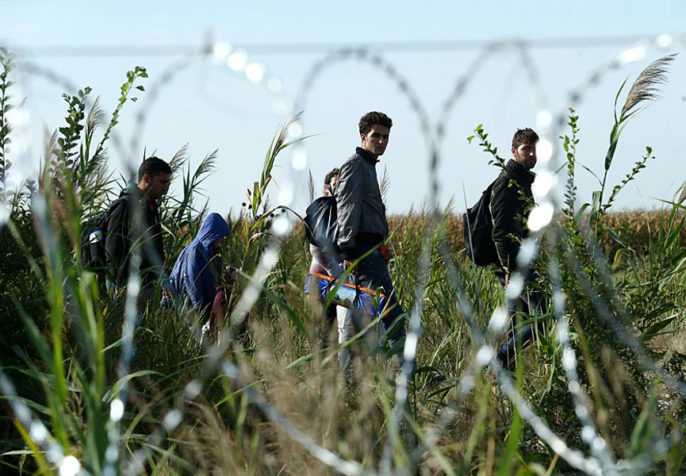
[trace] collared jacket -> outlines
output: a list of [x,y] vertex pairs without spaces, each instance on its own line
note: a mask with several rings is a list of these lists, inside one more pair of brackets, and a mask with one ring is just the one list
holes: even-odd
[[230,231],[229,227],[225,220],[217,213],[211,213],[204,220],[196,236],[189,245],[184,248],[176,261],[170,276],[175,295],[187,301],[192,307],[208,313],[215,298],[216,288],[219,283],[220,263],[217,263],[218,251],[212,244],[214,242],[229,235]]
[[141,273],[141,278],[144,285],[148,285],[161,276],[165,257],[163,245],[163,239],[158,204],[153,200],[145,200],[142,193],[135,184],[129,184],[120,194],[119,199],[112,204],[107,212],[106,221],[105,247],[106,251],[106,263],[112,274],[115,284],[120,286],[125,284],[129,273],[129,263],[132,256],[136,253],[140,253],[140,265],[137,270]]
[[370,153],[358,147],[355,153],[341,166],[335,190],[338,226],[337,243],[346,258],[354,259],[358,257],[368,249],[381,242],[386,240],[388,233],[388,224],[375,168],[377,161]]
[[514,160],[510,159],[503,170],[494,183],[491,194],[490,208],[493,224],[492,236],[500,263],[509,273],[516,269],[516,259],[522,240],[528,236],[529,232],[527,225],[527,219],[533,203],[533,199],[531,187],[536,175]]

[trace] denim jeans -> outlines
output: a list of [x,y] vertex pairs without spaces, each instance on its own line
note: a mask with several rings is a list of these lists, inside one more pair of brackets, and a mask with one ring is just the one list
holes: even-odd
[[[517,299],[506,298],[508,313],[511,317],[510,326],[507,336],[507,340],[500,346],[497,352],[497,357],[503,367],[513,371],[516,367],[516,354],[518,342],[524,349],[532,343],[535,337],[533,326],[528,323],[522,326],[518,326],[522,313],[527,314],[535,318],[539,317],[545,312],[543,297],[539,290],[533,289],[532,282],[536,277],[534,273],[530,273],[527,277],[526,283],[523,291]],[[543,325],[542,321],[537,321],[537,332],[543,332]],[[504,277],[499,275],[498,279],[506,290]]]
[[[406,335],[404,312],[398,304],[386,262],[381,252],[377,249],[373,251],[356,265],[355,271],[357,283],[361,286],[374,290],[380,289],[388,298],[388,312],[375,329],[370,330],[370,334],[364,339],[367,347],[382,346],[385,338],[391,350],[391,354],[402,352]],[[347,309],[338,309],[338,319],[339,343],[345,343],[368,324],[368,320],[359,312]],[[353,356],[349,347],[339,351],[339,363],[342,369],[349,368]]]
[[404,342],[406,335],[404,312],[398,303],[388,269],[387,264],[380,250],[376,249],[357,264],[356,271],[357,279],[360,285],[375,290],[381,287],[383,293],[389,297],[388,302],[390,309],[382,320],[387,334],[389,346],[394,349],[399,345]]

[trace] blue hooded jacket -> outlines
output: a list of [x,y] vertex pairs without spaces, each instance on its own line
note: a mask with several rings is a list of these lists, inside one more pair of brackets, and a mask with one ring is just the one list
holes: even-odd
[[192,307],[206,311],[210,309],[214,299],[216,287],[215,276],[212,266],[212,258],[216,255],[217,251],[211,244],[215,241],[230,235],[230,229],[225,220],[218,213],[210,213],[203,222],[197,235],[187,247],[181,253],[177,259],[171,274],[172,283],[176,295],[189,301]]

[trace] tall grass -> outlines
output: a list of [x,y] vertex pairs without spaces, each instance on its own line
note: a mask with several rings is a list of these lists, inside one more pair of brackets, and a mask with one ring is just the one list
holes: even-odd
[[[382,356],[369,351],[362,336],[353,345],[359,353],[351,385],[337,369],[335,335],[322,347],[323,306],[301,292],[310,259],[301,226],[286,234],[274,233],[272,223],[291,211],[267,204],[272,169],[289,143],[288,124],[278,130],[267,152],[263,169],[239,217],[229,217],[232,233],[221,254],[238,272],[225,331],[201,342],[194,331],[193,315],[151,301],[145,311],[136,315],[123,296],[109,297],[97,276],[81,266],[79,248],[80,225],[118,191],[107,172],[105,151],[108,137],[145,70],[138,67],[127,75],[118,105],[97,141],[104,118],[98,106],[86,107],[87,89],[66,98],[68,114],[47,153],[38,191],[15,191],[8,220],[0,230],[2,244],[0,309],[3,313],[0,386],[3,395],[2,462],[7,471],[59,473],[76,464],[90,474],[357,474],[381,470],[401,474],[553,474],[583,470],[606,474],[682,473],[684,469],[684,312],[686,302],[683,206],[673,201],[651,226],[635,226],[627,216],[610,214],[611,198],[593,209],[605,215],[594,223],[602,233],[589,233],[584,213],[574,211],[577,115],[570,113],[570,135],[561,139],[567,154],[567,210],[547,229],[536,264],[553,310],[544,317],[547,329],[531,348],[521,351],[517,373],[508,376],[489,358],[488,344],[499,340],[491,325],[504,298],[492,269],[472,267],[464,258],[461,223],[446,210],[439,222],[422,210],[391,220],[391,271],[402,308],[417,311],[423,330],[417,344],[417,372],[409,388],[408,405],[395,408],[397,369]],[[184,149],[171,161],[182,192],[165,200],[163,218],[169,266],[198,229],[206,208],[197,201],[200,184],[215,165],[217,153],[209,153],[194,172]],[[502,164],[481,125],[476,131],[493,165]]]

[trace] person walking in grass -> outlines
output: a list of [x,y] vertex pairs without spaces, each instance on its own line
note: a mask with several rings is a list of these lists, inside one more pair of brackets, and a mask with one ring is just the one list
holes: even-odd
[[[388,224],[377,177],[376,166],[387,147],[392,121],[385,113],[373,111],[363,115],[359,122],[359,132],[362,146],[356,148],[355,153],[341,166],[334,195],[336,200],[338,229],[337,244],[344,257],[343,265],[345,269],[350,269],[355,261],[361,259],[352,270],[359,285],[375,290],[379,289],[389,297],[390,304],[388,312],[382,320],[391,355],[402,365],[402,359],[396,355],[402,351],[406,335],[405,324],[405,315],[397,300],[387,265],[388,255],[384,243],[388,237]],[[354,311],[351,315],[358,316]]]
[[[314,242],[310,242],[310,251],[312,258],[309,270],[309,278],[308,288],[317,289],[316,275],[322,275],[338,279],[344,272],[343,265],[344,257],[335,243],[337,226],[336,209],[336,202],[334,196],[340,170],[334,167],[325,177],[323,196],[315,200],[308,208],[306,219],[312,226],[311,234]],[[349,341],[356,334],[350,309],[340,305],[330,305],[326,311],[325,317],[326,321],[322,333],[322,342],[326,344],[333,325],[337,322],[338,342],[342,344]],[[351,357],[350,348],[343,348],[338,352],[339,365],[341,369],[350,369],[349,363]]]
[[[317,273],[337,278],[343,273],[342,260],[342,255],[335,250],[334,243],[330,243],[319,246],[310,242],[310,251],[312,258],[309,270],[310,273]],[[320,198],[315,201],[323,204],[319,206],[328,206],[329,200],[335,200],[333,197],[338,179],[339,172],[339,168],[334,168],[325,176],[323,193],[325,197],[332,197],[324,199]]]
[[[512,139],[512,157],[506,164],[503,170],[493,184],[490,201],[490,211],[493,225],[492,238],[495,246],[500,267],[498,278],[506,291],[512,275],[516,270],[516,259],[522,242],[528,235],[527,219],[533,205],[532,184],[536,175],[531,171],[537,163],[536,146],[539,138],[535,131],[529,128],[517,130]],[[502,365],[511,370],[515,369],[517,342],[527,346],[534,338],[533,326],[526,324],[516,332],[517,319],[517,310],[538,316],[542,313],[542,296],[533,286],[536,276],[532,270],[528,270],[526,276],[526,287],[518,299],[507,298],[508,311],[511,317],[511,324],[506,342],[499,347],[497,357]]]
[[109,209],[106,218],[106,232],[105,239],[106,263],[109,271],[108,282],[110,289],[119,290],[124,288],[131,274],[139,272],[141,280],[142,297],[146,299],[151,297],[153,284],[161,279],[165,257],[158,201],[167,193],[171,179],[172,169],[168,163],[157,157],[149,157],[143,161],[138,170],[138,183],[128,185]]
[[[329,235],[335,235],[335,230],[326,230],[327,227],[335,228],[335,200],[333,196],[338,178],[339,169],[334,167],[325,177],[324,181],[323,196],[315,200],[308,208],[307,217],[312,217],[314,230],[311,230],[313,242],[311,242],[309,248],[312,258],[309,270],[310,275],[308,287],[316,288],[314,273],[335,278],[339,277],[344,271],[342,265],[343,258],[337,249],[334,240]],[[346,312],[344,308],[338,311],[339,306],[332,305],[327,308],[325,316],[325,324],[322,330],[322,343],[326,344],[332,327],[337,319],[337,312]]]
[[220,252],[220,246],[230,234],[230,228],[226,221],[217,213],[211,213],[204,220],[195,238],[182,251],[176,261],[170,277],[175,297],[181,301],[184,307],[193,310],[205,325],[202,330],[208,330],[212,328],[221,329],[225,315],[226,299],[226,291],[222,285],[221,278],[223,269]]

